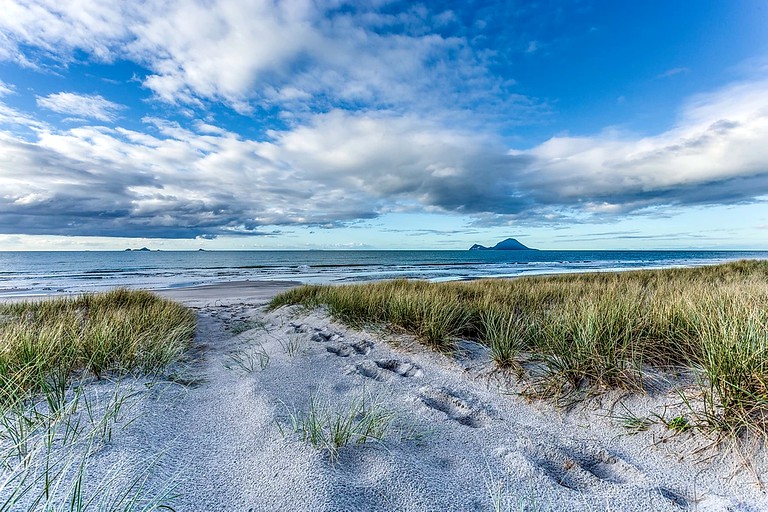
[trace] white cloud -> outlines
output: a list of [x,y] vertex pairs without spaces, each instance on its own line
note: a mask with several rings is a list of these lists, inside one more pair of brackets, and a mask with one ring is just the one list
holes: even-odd
[[589,217],[609,218],[623,212],[682,205],[729,204],[763,200],[768,193],[768,81],[737,84],[690,100],[682,110],[677,125],[654,136],[608,133],[579,137],[557,137],[529,150],[510,150],[498,138],[481,132],[446,128],[439,121],[390,113],[351,113],[337,110],[315,116],[287,130],[270,132],[268,141],[249,140],[209,123],[193,122],[194,130],[159,118],[146,118],[148,132],[93,126],[56,131],[39,122],[32,143],[0,131],[0,233],[181,237],[238,233],[263,233],[263,226],[295,224],[333,226],[394,211],[439,211],[474,216],[482,222],[570,223]]
[[[463,98],[453,89],[464,86],[465,80],[491,80],[475,59],[464,40],[430,33],[426,22],[410,12],[389,16],[355,11],[335,12],[331,4],[298,1],[277,3],[253,0],[244,2],[177,2],[134,27],[136,38],[129,44],[129,51],[135,60],[145,63],[153,72],[143,83],[160,98],[169,102],[192,101],[196,98],[222,100],[240,111],[247,111],[251,102],[313,105],[312,99],[363,103],[370,106],[396,106],[405,103],[414,108],[424,101],[432,105],[441,94],[453,94],[452,100],[460,102]],[[420,29],[412,31],[397,25],[417,24]]]
[[275,143],[269,149],[276,152],[275,156],[311,179],[373,198],[385,203],[415,204],[424,207],[437,207],[454,211],[477,212],[479,205],[477,201],[482,200],[487,206],[506,213],[519,211],[520,204],[511,198],[507,174],[520,168],[525,158],[508,156],[502,143],[491,136],[446,128],[415,116],[397,117],[385,115],[352,115],[338,110],[315,118],[312,123],[287,132],[274,133]]
[[666,78],[681,74],[685,74],[690,72],[690,69],[686,67],[676,67],[668,70],[658,75],[657,78]]
[[6,83],[1,80],[0,81],[0,97],[12,94],[15,92],[13,86]]
[[664,207],[697,204],[727,204],[763,200],[768,190],[768,95],[768,80],[731,85],[706,95],[695,96],[683,106],[677,125],[652,137],[610,132],[585,137],[555,137],[529,150],[506,150],[497,139],[486,135],[446,129],[438,124],[412,117],[356,116],[335,112],[315,118],[312,124],[274,135],[282,157],[295,169],[312,169],[314,179],[339,183],[340,189],[359,190],[383,200],[467,214],[491,214],[532,220],[559,218],[563,221],[590,216],[605,216],[652,207]]
[[134,27],[136,38],[128,47],[136,59],[147,63],[155,73],[147,78],[144,84],[166,101],[172,102],[180,98],[199,97],[237,101],[250,94],[251,87],[266,73],[285,74],[295,60],[322,39],[315,25],[320,14],[309,3],[299,2],[274,3],[261,1],[199,3],[182,1],[169,3],[165,12],[156,12]]
[[[383,116],[355,116],[338,111],[316,117],[311,124],[294,130],[274,133],[272,142],[249,141],[209,125],[198,124],[195,132],[159,119],[146,119],[162,134],[156,137],[119,128],[84,127],[61,131],[43,130],[31,144],[7,134],[0,135],[0,215],[4,220],[0,232],[191,237],[207,234],[259,232],[260,225],[302,224],[331,226],[358,219],[373,217],[397,204],[431,205],[435,201],[444,201],[451,209],[457,199],[457,190],[479,190],[483,196],[493,193],[480,184],[467,181],[468,165],[488,173],[490,183],[499,165],[501,146],[489,157],[481,149],[491,143],[483,137],[446,130],[418,119]],[[441,185],[447,178],[455,178],[463,184]]]
[[61,92],[42,97],[37,97],[37,102],[38,106],[54,111],[58,113],[107,122],[116,120],[117,112],[125,108],[124,106],[107,100],[99,95],[84,95],[68,92]]
[[[326,110],[339,102],[363,103],[371,107],[397,108],[404,105],[423,110],[436,105],[460,109],[468,103],[488,103],[493,92],[497,104],[508,86],[492,76],[464,38],[443,36],[432,31],[432,26],[442,26],[452,18],[448,13],[431,13],[422,7],[393,14],[377,12],[376,3],[369,5],[351,1],[329,2],[249,0],[149,0],[145,2],[81,0],[63,3],[52,0],[3,0],[4,14],[0,19],[0,59],[12,60],[25,65],[44,65],[45,58],[68,64],[80,50],[96,60],[130,59],[149,70],[142,83],[164,102],[202,105],[201,100],[223,101],[242,113],[261,103],[297,106],[304,104]],[[520,103],[521,98],[509,94],[510,103]],[[486,110],[497,112],[492,104]]]
[[23,65],[36,66],[35,60],[30,58],[22,51],[21,46],[26,45],[38,48],[45,56],[65,61],[70,60],[76,48],[83,50],[100,60],[109,61],[114,58],[113,46],[130,36],[130,21],[135,15],[132,2],[103,2],[95,0],[79,0],[75,2],[62,2],[55,0],[3,0],[2,5],[3,14],[0,18],[0,58],[16,61]]
[[12,125],[21,126],[35,130],[45,129],[46,125],[29,115],[15,109],[0,101],[0,126],[5,125]]
[[606,202],[625,211],[649,205],[744,201],[751,200],[768,191],[768,146],[760,142],[768,139],[768,80],[732,85],[710,94],[697,96],[687,103],[680,115],[678,124],[671,129],[655,136],[641,137],[624,136],[556,137],[533,149],[528,153],[536,158],[535,177],[529,184],[540,192],[533,192],[542,201],[555,204],[583,201],[594,205]]

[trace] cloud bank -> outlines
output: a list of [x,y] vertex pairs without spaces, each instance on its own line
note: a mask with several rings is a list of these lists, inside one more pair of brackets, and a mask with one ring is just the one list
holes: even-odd
[[147,130],[139,132],[120,127],[86,126],[61,131],[19,114],[16,120],[33,124],[37,138],[29,142],[8,132],[0,132],[0,232],[7,233],[167,237],[171,238],[264,233],[264,226],[337,226],[397,211],[445,212],[473,216],[480,222],[568,223],[688,205],[727,204],[762,201],[768,194],[768,81],[736,84],[689,100],[674,127],[653,137],[609,132],[588,136],[556,137],[526,151],[510,149],[498,137],[481,132],[451,128],[418,116],[383,112],[356,113],[338,110],[312,115],[309,121],[285,130],[269,132],[269,141],[250,140],[219,127],[197,121],[192,128],[155,118],[144,118]]
[[[56,126],[12,101],[24,89],[0,81],[0,233],[184,238],[267,234],[276,226],[341,226],[393,212],[435,212],[467,216],[480,225],[516,223],[558,225],[657,213],[690,206],[758,202],[768,197],[768,80],[746,81],[688,99],[672,128],[651,135],[617,132],[557,136],[531,148],[517,149],[500,135],[504,128],[548,109],[537,100],[513,92],[514,81],[492,72],[500,57],[482,43],[484,23],[511,24],[492,4],[478,19],[464,20],[456,10],[427,8],[407,2],[351,1],[189,0],[104,1],[5,0],[0,21],[0,61],[55,76],[81,64],[129,62],[155,117],[123,119],[140,108],[138,97],[130,109],[99,94],[47,90],[35,97],[37,107],[75,118],[77,125]],[[535,58],[547,43],[528,38],[507,46]],[[258,127],[240,132],[220,119],[236,118],[232,108]],[[668,78],[688,71],[679,66],[662,74]],[[503,30],[494,37],[515,38]]]

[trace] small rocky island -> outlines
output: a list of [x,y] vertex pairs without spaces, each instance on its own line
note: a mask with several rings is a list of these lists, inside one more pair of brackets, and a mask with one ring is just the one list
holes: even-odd
[[513,250],[511,251],[520,250],[537,250],[528,247],[513,238],[508,238],[498,243],[492,247],[487,247],[482,245],[476,244],[472,245],[469,249],[470,251],[481,250]]

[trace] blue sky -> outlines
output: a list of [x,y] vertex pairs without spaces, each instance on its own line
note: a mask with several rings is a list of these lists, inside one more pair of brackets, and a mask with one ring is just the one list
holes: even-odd
[[0,250],[119,249],[144,245],[164,249],[414,249],[463,249],[474,243],[490,245],[510,235],[541,249],[768,249],[768,4],[761,0],[616,2],[612,1],[477,2],[154,0],[135,2],[8,0],[0,21]]

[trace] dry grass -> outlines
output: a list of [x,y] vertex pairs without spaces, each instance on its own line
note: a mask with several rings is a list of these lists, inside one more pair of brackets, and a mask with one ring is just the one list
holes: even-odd
[[486,343],[499,367],[519,366],[534,359],[543,370],[530,376],[539,391],[553,397],[577,391],[597,392],[616,388],[643,391],[645,368],[666,371],[685,368],[699,372],[706,407],[698,413],[709,430],[738,435],[748,430],[766,437],[768,421],[768,261],[742,261],[722,265],[683,269],[569,275],[452,283],[435,283],[402,280],[345,286],[304,286],[274,298],[272,308],[287,304],[302,304],[309,307],[326,306],[332,315],[352,325],[387,324],[415,335],[434,348],[449,350],[458,336]]
[[73,378],[86,375],[112,379],[134,372],[154,374],[178,359],[187,348],[195,330],[195,315],[190,310],[146,292],[118,289],[107,293],[29,303],[0,305],[0,512],[7,510],[173,510],[166,504],[173,500],[175,482],[162,489],[147,484],[156,459],[127,464],[119,460],[108,473],[95,474],[88,469],[93,454],[112,442],[113,429],[129,425],[133,420],[128,412],[148,387],[139,383],[125,390],[119,381],[107,385],[106,390],[79,385],[71,386]]
[[106,293],[81,295],[75,298],[59,298],[45,301],[0,305],[0,404],[12,404],[37,393],[47,393],[64,388],[68,379],[79,372],[89,372],[98,377],[113,373],[122,374],[133,371],[151,373],[162,368],[179,357],[191,341],[195,327],[195,317],[193,312],[173,302],[158,297],[148,292],[117,289]]

